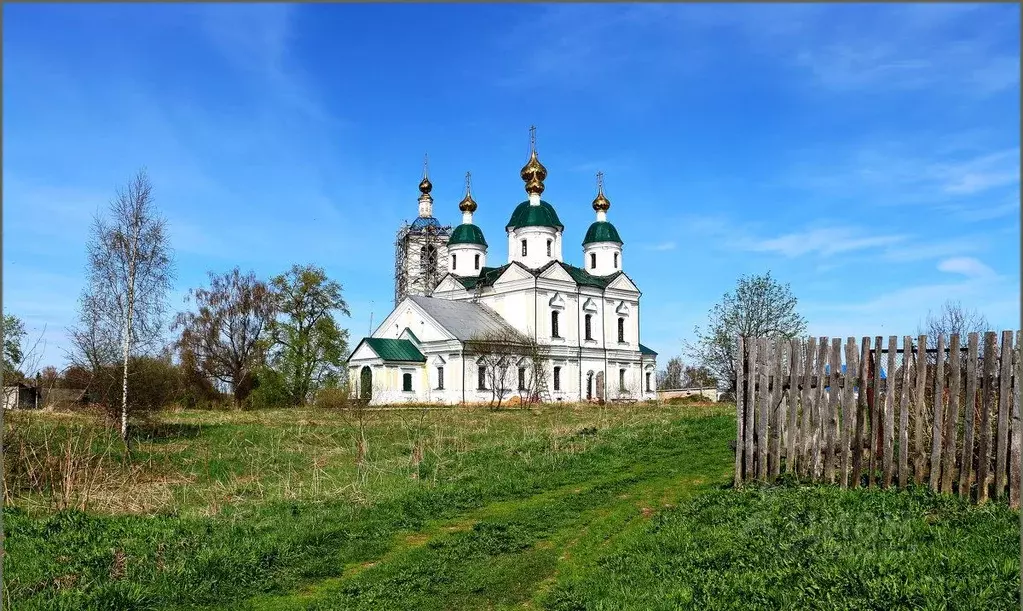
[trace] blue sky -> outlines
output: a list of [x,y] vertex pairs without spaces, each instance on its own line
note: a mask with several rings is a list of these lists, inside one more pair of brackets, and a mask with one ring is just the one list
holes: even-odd
[[625,241],[624,268],[643,290],[641,340],[666,357],[674,353],[741,274],[768,272],[791,285],[816,335],[916,334],[918,322],[949,297],[981,310],[997,329],[1019,325],[1020,14],[1017,5],[580,5],[117,5],[14,4],[3,8],[3,306],[46,336],[45,363],[60,364],[81,288],[89,220],[140,165],[147,167],[172,233],[179,274],[171,308],[181,310],[187,289],[237,265],[268,277],[296,263],[316,263],[342,283],[353,314],[345,323],[357,338],[389,311],[393,292],[393,238],[401,220],[415,216],[422,157],[429,152],[437,217],[456,225],[465,171],[472,170],[478,222],[491,242],[490,262],[504,263],[507,256],[503,227],[515,204],[526,198],[518,172],[528,156],[528,125],[537,124],[539,154],[549,171],[545,195],[565,222],[566,260],[579,265],[583,233],[593,218],[594,172],[605,172],[610,214]]

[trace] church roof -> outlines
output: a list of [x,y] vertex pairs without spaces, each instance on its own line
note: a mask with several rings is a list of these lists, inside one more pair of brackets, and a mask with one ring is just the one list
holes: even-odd
[[[604,289],[623,272],[619,271],[607,276],[595,276],[590,274],[583,269],[560,261],[552,261],[546,265],[536,270],[529,269],[521,265],[524,270],[535,276],[539,275],[552,265],[560,265],[573,279],[579,286],[589,286]],[[499,267],[483,267],[478,277],[454,277],[468,290],[472,290],[479,286],[492,286],[511,264],[507,264]]]
[[656,356],[658,353],[646,346],[640,343],[639,346],[641,354],[646,355],[652,355]]
[[538,206],[531,206],[528,200],[519,204],[515,209],[505,229],[513,229],[521,227],[532,226],[551,227],[562,231],[564,227],[554,209],[548,202],[542,200]]
[[409,225],[413,229],[422,229],[429,227],[441,228],[439,221],[434,217],[418,217]]
[[582,243],[583,245],[600,242],[614,242],[619,244],[623,243],[615,227],[610,222],[604,221],[596,221],[589,226]]
[[452,233],[448,241],[448,245],[463,244],[475,244],[487,246],[482,230],[475,224],[464,223],[457,226]]
[[497,312],[486,306],[478,303],[453,301],[423,296],[409,296],[411,300],[422,309],[441,326],[461,341],[467,341],[475,336],[490,333],[517,333]]
[[425,362],[426,358],[411,341],[404,339],[396,339],[367,337],[362,340],[384,361],[415,362]]

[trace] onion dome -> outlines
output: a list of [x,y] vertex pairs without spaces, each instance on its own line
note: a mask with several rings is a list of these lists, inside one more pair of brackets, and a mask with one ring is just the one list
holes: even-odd
[[611,204],[603,192],[603,172],[597,172],[598,189],[598,193],[592,204],[593,209],[598,212],[605,212],[610,208]]
[[519,204],[514,210],[506,226],[506,231],[522,227],[533,226],[554,228],[559,231],[563,231],[564,227],[552,205],[545,201],[541,200],[538,205],[533,205],[527,200]]
[[467,171],[466,178],[466,194],[459,204],[459,211],[472,213],[477,210],[477,204],[471,195],[471,174]]
[[537,154],[535,143],[535,126],[531,126],[530,130],[531,150],[530,158],[520,172],[520,176],[525,183],[525,191],[530,195],[534,194],[538,195],[542,194],[545,188],[544,181],[547,176],[547,170],[539,160]]
[[488,246],[482,231],[478,226],[468,223],[459,224],[453,231],[448,241],[448,247],[459,244],[474,244],[486,247]]

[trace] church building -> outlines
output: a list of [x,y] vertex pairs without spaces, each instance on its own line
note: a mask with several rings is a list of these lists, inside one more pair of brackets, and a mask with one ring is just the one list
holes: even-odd
[[[508,260],[497,267],[488,261],[489,243],[472,218],[477,209],[467,174],[465,195],[459,204],[463,222],[452,229],[441,225],[433,216],[432,184],[426,171],[420,184],[419,217],[400,233],[396,257],[395,308],[369,336],[359,341],[347,362],[353,394],[374,404],[416,403],[490,403],[499,397],[503,401],[587,401],[646,400],[655,398],[656,353],[640,344],[640,291],[624,270],[623,241],[607,215],[612,204],[604,192],[602,174],[598,174],[597,194],[591,205],[596,215],[581,244],[582,266],[571,265],[563,259],[563,226],[553,205],[541,199],[548,171],[538,159],[534,132],[531,128],[531,153],[520,173],[528,199],[515,206],[506,225]],[[481,348],[480,337],[501,344],[498,359]],[[523,354],[508,346],[521,345],[515,338],[522,338]]]

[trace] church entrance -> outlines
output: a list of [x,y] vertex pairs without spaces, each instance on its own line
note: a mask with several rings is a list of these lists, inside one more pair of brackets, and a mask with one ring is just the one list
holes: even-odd
[[596,373],[596,394],[598,400],[603,401],[605,397],[604,396],[604,373],[605,372],[601,371]]
[[593,396],[593,385],[594,373],[592,370],[587,373],[586,392],[586,400],[588,401],[592,400]]
[[364,366],[360,372],[360,381],[359,398],[368,402],[371,398],[372,392],[372,372],[370,366]]

